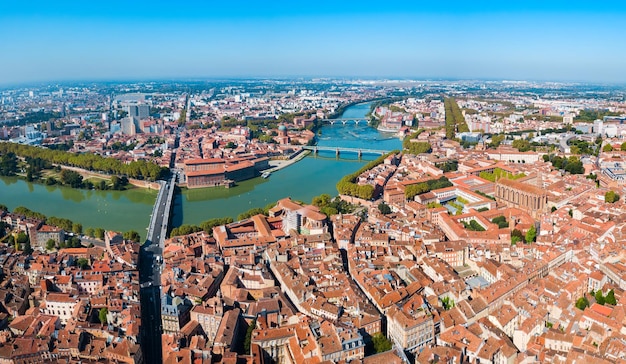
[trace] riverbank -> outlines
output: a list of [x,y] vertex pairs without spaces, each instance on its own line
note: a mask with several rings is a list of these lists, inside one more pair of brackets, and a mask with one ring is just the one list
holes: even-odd
[[266,172],[272,173],[287,167],[300,161],[304,158],[311,153],[311,151],[302,149],[295,157],[285,160],[270,160],[269,162],[270,168],[263,171]]
[[34,211],[40,212],[47,216],[53,216],[65,218],[83,225],[83,229],[100,227],[107,230],[122,231],[136,230],[141,234],[148,226],[150,214],[156,198],[155,190],[143,188],[132,188],[123,191],[115,190],[95,190],[74,188],[62,185],[51,185],[29,182],[22,178],[14,177],[0,177],[0,204],[4,204],[12,211],[19,206],[24,206]]
[[[239,182],[235,188],[218,188],[183,189],[175,196],[172,220],[172,226],[177,227],[183,224],[198,225],[209,219],[227,217],[235,218],[240,214],[255,207],[264,207],[286,197],[307,202],[322,194],[337,195],[336,186],[341,177],[357,170],[368,161],[369,155],[359,159],[356,154],[345,153],[338,159],[333,152],[321,152],[317,155],[302,152],[291,159],[270,161],[270,170],[274,171],[269,178],[255,178]],[[4,177],[0,179],[0,203],[7,205],[11,211],[18,206],[24,206],[47,215],[63,217],[82,224],[84,228],[100,226],[108,230],[123,231],[134,230],[141,233],[146,231],[157,194],[155,189],[133,188],[125,191],[76,189],[59,185],[49,186],[38,183],[30,183],[21,178]],[[382,133],[362,122],[358,125],[335,123],[334,126],[324,124],[317,142],[319,146],[390,150],[401,148],[401,142],[395,137]],[[361,118],[370,110],[369,103],[349,107],[341,116],[347,118]]]
[[[80,174],[84,179],[88,179],[95,178],[104,180],[109,181],[113,175],[105,174],[86,170],[81,168],[68,166],[61,166],[61,168],[71,170]],[[142,188],[159,191],[160,187],[160,183],[143,180],[140,180],[129,178],[128,180],[130,184],[138,188]]]

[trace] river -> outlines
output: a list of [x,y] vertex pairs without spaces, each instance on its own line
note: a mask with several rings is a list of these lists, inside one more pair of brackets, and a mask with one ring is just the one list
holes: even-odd
[[40,184],[30,183],[16,177],[0,177],[0,203],[6,205],[11,212],[16,206],[23,206],[46,215],[66,218],[82,224],[84,230],[88,227],[99,227],[109,230],[125,231],[132,230],[138,231],[142,237],[145,237],[145,232],[149,223],[150,215],[157,194],[155,190],[139,189],[134,189],[126,191],[101,191],[76,189],[60,186],[47,186]]
[[[343,153],[338,159],[333,152],[320,152],[317,156],[311,155],[288,167],[275,172],[267,179],[257,178],[237,183],[236,187],[228,189],[222,187],[186,190],[176,196],[171,225],[196,224],[212,218],[229,216],[233,217],[254,207],[261,207],[286,197],[310,203],[313,197],[325,193],[336,195],[335,185],[341,177],[357,170],[369,160],[376,159],[376,155],[364,155],[360,161],[354,153]],[[31,183],[15,178],[1,177],[0,203],[8,206],[11,211],[18,206],[25,206],[32,210],[51,216],[63,217],[82,224],[84,228],[95,227],[121,231],[137,230],[144,238],[156,192],[140,189],[125,191],[88,191],[56,186],[45,186]],[[393,135],[381,133],[361,122],[357,125],[351,122],[345,125],[339,123],[323,126],[317,142],[321,146],[389,150],[401,148],[401,141]],[[342,118],[361,118],[369,111],[370,103],[352,105],[344,111]]]

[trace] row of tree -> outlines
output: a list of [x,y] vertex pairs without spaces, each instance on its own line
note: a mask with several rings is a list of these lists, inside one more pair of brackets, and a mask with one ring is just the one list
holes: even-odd
[[355,210],[356,206],[349,203],[343,200],[337,196],[333,198],[328,194],[323,194],[312,199],[312,205],[317,206],[320,210],[324,214],[329,217],[336,214],[343,213],[341,214],[351,213]]
[[453,185],[444,175],[438,179],[434,179],[424,182],[410,185],[406,186],[405,191],[405,197],[410,200],[414,198],[417,195],[428,192],[432,190],[449,187]]
[[[45,224],[58,227],[62,229],[66,232],[71,232],[79,235],[84,233],[86,236],[103,240],[105,235],[105,230],[102,228],[94,228],[90,227],[83,231],[83,225],[68,219],[52,216],[48,217],[40,212],[33,211],[23,206],[18,206],[13,211],[14,214],[21,215],[28,218],[32,218],[44,221]],[[130,230],[123,233],[123,238],[132,241],[139,242],[141,238],[139,233],[133,230]],[[7,207],[4,205],[0,205],[0,210],[8,211]]]
[[549,155],[543,155],[542,159],[546,162],[550,161],[553,167],[557,169],[562,169],[572,174],[584,174],[585,170],[583,165],[579,158],[575,156],[570,156],[569,158],[557,156],[551,154]]
[[458,161],[456,160],[448,160],[448,161],[441,163],[436,163],[435,166],[443,171],[444,173],[458,170]]
[[[617,299],[616,301],[614,290],[610,289],[606,296],[604,296],[601,290],[595,291],[597,292],[591,291],[590,293],[598,304],[603,305],[608,304],[613,306],[617,304]],[[577,300],[575,304],[576,307],[581,310],[584,310],[585,308],[590,306],[590,302],[585,295]]]
[[368,163],[363,167],[354,173],[346,175],[337,183],[336,187],[339,193],[340,194],[357,197],[362,199],[369,200],[374,197],[374,186],[368,184],[362,185],[355,183],[356,179],[364,172],[371,169],[380,164],[390,155],[398,153],[398,151],[396,150],[382,156]]
[[103,157],[95,154],[87,153],[75,153],[13,143],[0,143],[0,155],[4,156],[9,153],[13,153],[17,156],[25,158],[39,158],[50,163],[81,168],[91,171],[96,171],[108,174],[124,175],[132,178],[154,180],[165,176],[168,172],[168,168],[158,166],[156,163],[141,160],[132,162],[127,164],[117,159],[109,157]]
[[523,234],[520,230],[516,229],[512,230],[511,235],[511,244],[516,244],[519,242],[523,241],[527,244],[530,244],[536,240],[536,238],[537,232],[534,224],[527,230],[526,234]]
[[467,230],[480,232],[485,231],[485,230],[486,229],[475,220],[473,219],[469,221],[469,223],[462,221],[462,222],[464,226]]
[[493,172],[488,172],[484,171],[479,173],[479,177],[490,181],[495,182],[501,178],[506,178],[512,180],[520,179],[526,176],[522,173],[515,175],[513,173],[509,172],[497,167]]
[[[613,146],[609,143],[608,143],[606,144],[605,144],[603,148],[602,147],[603,152],[610,152],[614,150]],[[620,145],[620,151],[626,151],[626,142],[625,142]]]
[[415,132],[405,137],[403,141],[403,149],[406,153],[416,155],[424,153],[429,153],[433,150],[429,142],[419,141],[414,141],[424,129],[420,129]]
[[444,99],[445,117],[445,124],[446,136],[448,139],[452,139],[455,137],[456,133],[469,132],[469,129],[465,121],[465,119],[455,99],[451,97]]
[[226,217],[224,218],[217,218],[208,220],[203,222],[199,225],[192,225],[186,224],[172,229],[170,233],[170,237],[186,235],[198,232],[203,231],[212,236],[213,229],[214,227],[228,224],[234,221],[231,217]]

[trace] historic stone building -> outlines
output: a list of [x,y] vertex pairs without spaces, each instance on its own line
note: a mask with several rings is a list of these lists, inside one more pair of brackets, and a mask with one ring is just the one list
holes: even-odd
[[517,181],[501,178],[503,179],[498,180],[496,186],[496,192],[495,196],[498,202],[502,202],[511,207],[515,207],[525,211],[530,214],[533,218],[538,218],[542,213],[547,212],[548,202],[548,196],[546,191],[536,186]]

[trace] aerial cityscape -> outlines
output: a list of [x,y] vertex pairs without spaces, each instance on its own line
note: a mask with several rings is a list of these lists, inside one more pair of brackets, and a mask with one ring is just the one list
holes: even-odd
[[538,3],[422,4],[394,1],[384,4],[322,2],[260,4],[249,0],[238,4],[147,2],[0,4],[0,62],[0,363],[223,363],[227,364],[406,363],[626,363],[626,67],[622,25],[626,11],[623,4]]

